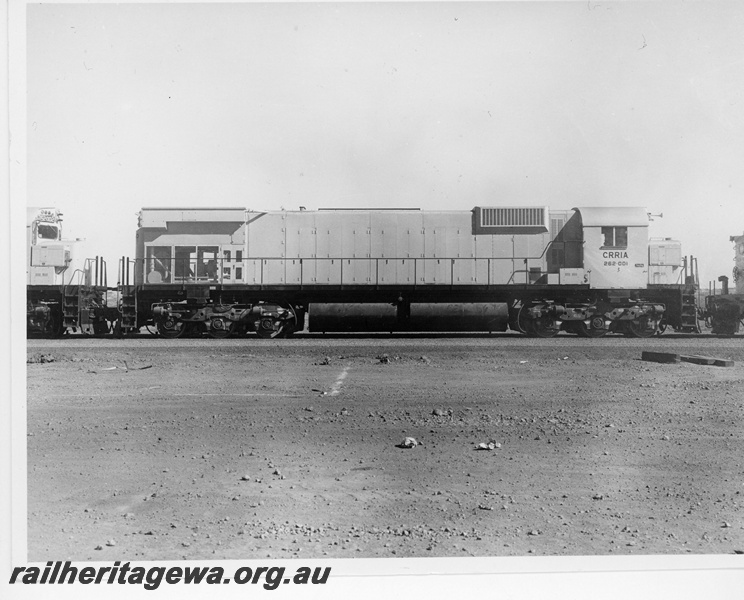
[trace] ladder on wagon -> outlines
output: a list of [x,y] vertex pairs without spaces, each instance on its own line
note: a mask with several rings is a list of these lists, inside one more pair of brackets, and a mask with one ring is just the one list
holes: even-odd
[[699,278],[697,257],[687,256],[683,258],[683,272],[684,282],[680,290],[681,296],[681,310],[680,331],[690,333],[701,333],[698,317],[699,312],[698,307]]

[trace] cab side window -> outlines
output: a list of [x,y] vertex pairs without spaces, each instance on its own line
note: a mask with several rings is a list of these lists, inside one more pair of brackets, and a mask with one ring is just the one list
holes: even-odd
[[603,238],[603,247],[608,248],[627,248],[628,244],[628,228],[624,226],[622,227],[602,227],[601,230]]

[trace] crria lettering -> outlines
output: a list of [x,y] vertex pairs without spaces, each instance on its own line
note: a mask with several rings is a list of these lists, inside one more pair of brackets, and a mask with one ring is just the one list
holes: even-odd
[[628,253],[625,251],[604,251],[603,254],[603,258],[608,259],[628,258]]

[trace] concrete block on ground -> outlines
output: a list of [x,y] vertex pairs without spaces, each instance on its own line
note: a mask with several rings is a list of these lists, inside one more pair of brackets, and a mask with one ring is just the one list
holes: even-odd
[[642,351],[642,360],[645,361],[661,363],[680,363],[680,356],[679,354],[664,352],[660,352]]
[[733,360],[696,355],[680,355],[680,361],[703,365],[710,365],[724,367],[731,367],[735,365]]

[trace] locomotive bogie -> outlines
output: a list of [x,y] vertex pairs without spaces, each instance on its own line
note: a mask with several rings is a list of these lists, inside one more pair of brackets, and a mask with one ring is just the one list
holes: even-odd
[[301,324],[303,315],[301,309],[289,305],[283,306],[277,303],[259,303],[251,305],[198,304],[182,301],[153,304],[150,309],[150,321],[154,324],[158,332],[165,337],[179,337],[187,332],[205,332],[212,337],[223,338],[240,331],[257,333],[260,337],[273,337],[292,334]]
[[625,306],[616,306],[609,310],[604,306],[589,305],[577,306],[566,306],[549,302],[524,307],[521,319],[523,332],[541,337],[552,337],[560,331],[564,331],[584,337],[601,337],[610,332],[617,332],[636,337],[647,337],[655,334],[659,331],[665,310],[663,305],[644,303]]

